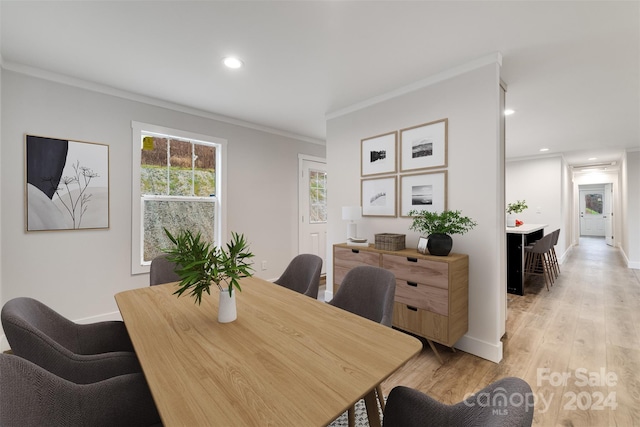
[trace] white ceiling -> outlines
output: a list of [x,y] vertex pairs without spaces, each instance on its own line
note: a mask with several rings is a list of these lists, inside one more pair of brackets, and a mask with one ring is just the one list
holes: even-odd
[[[549,154],[563,153],[570,163],[587,163],[587,157],[598,156],[597,162],[618,159],[624,149],[640,147],[640,2],[584,1],[531,2],[523,1],[410,1],[288,1],[12,1],[0,1],[2,63],[4,68],[50,76],[62,75],[174,103],[320,141],[325,139],[326,115],[497,52],[503,55],[503,80],[508,84],[507,103],[517,113],[507,118],[507,158],[538,156],[540,147],[549,147]],[[242,57],[245,68],[231,71],[222,67],[221,57],[232,54]]]

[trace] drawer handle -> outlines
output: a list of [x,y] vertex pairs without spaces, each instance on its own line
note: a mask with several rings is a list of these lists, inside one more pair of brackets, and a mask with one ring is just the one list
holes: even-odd
[[407,257],[407,261],[412,262],[416,262],[418,261],[417,258],[409,257]]
[[361,251],[356,249],[351,249],[352,253],[358,253]]
[[415,282],[411,282],[407,281],[407,285],[409,286],[416,287],[419,285]]
[[407,308],[412,311],[417,311],[419,310],[415,307],[407,305]]

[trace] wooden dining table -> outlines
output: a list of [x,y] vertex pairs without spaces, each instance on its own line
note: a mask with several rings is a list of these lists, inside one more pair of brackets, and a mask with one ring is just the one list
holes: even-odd
[[267,281],[255,277],[240,280],[242,291],[236,294],[238,319],[230,323],[217,322],[218,292],[203,296],[200,306],[187,294],[177,298],[175,283],[129,290],[116,294],[116,300],[163,422],[164,426],[319,426],[328,424],[364,397],[371,426],[380,426],[374,388],[420,351],[423,346],[418,339]]

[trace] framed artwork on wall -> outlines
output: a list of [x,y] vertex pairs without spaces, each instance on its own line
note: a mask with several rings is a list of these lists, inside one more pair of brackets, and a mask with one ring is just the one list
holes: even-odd
[[396,150],[397,146],[397,131],[367,138],[361,140],[361,176],[368,176],[393,173],[397,172]]
[[25,135],[25,157],[26,231],[37,231],[95,229],[109,229],[109,146],[104,144],[57,139],[30,135]]
[[366,179],[361,180],[361,196],[362,216],[372,216],[393,217],[397,216],[396,196],[397,176],[391,176],[393,177]]
[[440,212],[447,209],[447,171],[440,171],[420,174],[406,175],[402,175],[400,187],[401,195],[401,211],[400,216],[405,217],[409,217],[408,212],[412,210],[424,210],[432,212]]
[[401,152],[400,156],[401,172],[439,168],[443,168],[447,166],[448,123],[448,119],[440,120],[411,127],[400,130],[400,138]]

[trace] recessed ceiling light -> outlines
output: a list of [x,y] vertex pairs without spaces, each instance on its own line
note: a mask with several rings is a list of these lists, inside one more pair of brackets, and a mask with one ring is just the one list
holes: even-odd
[[590,161],[597,160],[597,157],[591,157],[587,159]]
[[538,151],[543,152],[549,151],[549,148],[542,148]]
[[240,68],[243,66],[243,61],[235,57],[225,57],[223,60],[224,65],[228,67],[229,68],[235,69]]
[[515,111],[511,109],[505,109],[504,111],[504,115],[507,116],[511,115],[515,113]]

